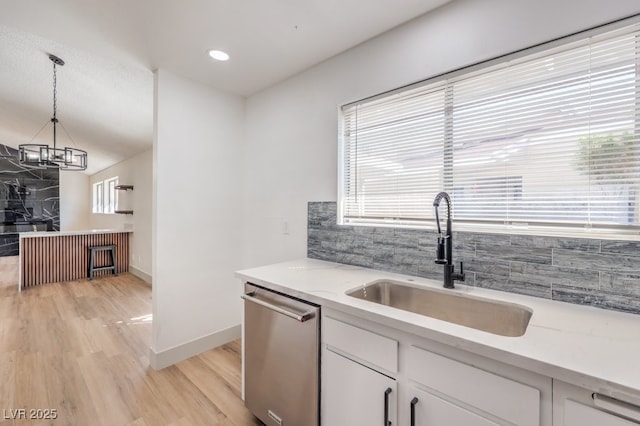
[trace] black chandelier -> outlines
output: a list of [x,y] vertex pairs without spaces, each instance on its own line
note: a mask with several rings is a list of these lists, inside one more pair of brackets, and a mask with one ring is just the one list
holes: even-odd
[[[56,130],[58,123],[60,125],[69,138],[73,141],[64,127],[57,118],[57,87],[56,66],[63,66],[65,61],[50,53],[49,58],[53,64],[53,115],[50,121],[53,125],[53,146],[38,144],[23,144],[19,145],[19,162],[23,165],[40,168],[57,168],[61,170],[86,170],[87,166],[87,152],[79,149],[66,147],[62,148],[58,148],[56,144]],[[31,141],[39,135],[49,122],[48,120]]]

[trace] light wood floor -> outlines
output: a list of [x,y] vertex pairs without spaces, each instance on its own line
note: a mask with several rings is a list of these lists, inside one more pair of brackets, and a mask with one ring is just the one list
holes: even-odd
[[[240,342],[236,341],[159,371],[151,369],[148,362],[151,328],[151,288],[131,274],[87,280],[43,285],[18,293],[15,279],[5,264],[0,266],[0,425],[30,424],[81,425],[232,425],[239,426],[260,424],[245,408],[240,396]],[[47,410],[57,410],[57,420],[10,420],[21,415],[20,409],[25,409],[26,416],[47,414]]]

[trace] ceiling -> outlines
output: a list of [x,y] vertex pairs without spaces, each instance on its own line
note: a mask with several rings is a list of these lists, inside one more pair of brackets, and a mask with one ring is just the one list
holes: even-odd
[[[205,84],[243,96],[248,96],[450,1],[443,0],[111,0],[22,0],[5,4],[0,15],[0,143],[15,147],[21,143],[28,143],[52,115],[52,65],[47,55],[52,52],[67,63],[58,69],[58,117],[69,135],[59,132],[58,144],[88,150],[90,175],[152,146],[153,125],[153,70],[161,68]],[[209,49],[225,50],[232,58],[226,62],[215,62],[206,55]],[[40,133],[42,143],[51,143],[50,128]]]

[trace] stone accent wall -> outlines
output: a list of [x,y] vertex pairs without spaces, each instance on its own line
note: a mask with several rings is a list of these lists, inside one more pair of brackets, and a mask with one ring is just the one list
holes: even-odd
[[[454,259],[457,271],[459,261],[463,261],[467,279],[464,284],[578,304],[640,314],[640,241],[627,241],[464,232],[456,232],[454,222]],[[340,226],[336,225],[336,202],[310,202],[308,206],[308,234],[307,257],[439,280],[443,280],[443,267],[434,263],[437,237],[436,231],[382,227]]]
[[0,144],[0,257],[18,255],[19,249],[19,233],[37,231],[58,231],[60,227],[59,188],[59,169],[40,169],[28,167],[18,164],[18,150]]

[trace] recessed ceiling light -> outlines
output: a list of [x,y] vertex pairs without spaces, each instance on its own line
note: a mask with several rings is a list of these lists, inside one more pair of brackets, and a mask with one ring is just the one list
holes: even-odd
[[220,61],[226,61],[229,59],[229,55],[226,53],[222,51],[218,50],[209,50],[209,56],[210,56],[214,59]]

